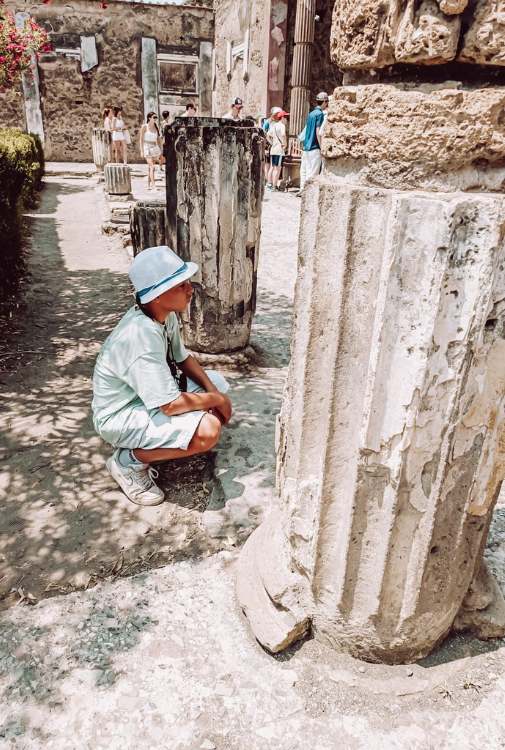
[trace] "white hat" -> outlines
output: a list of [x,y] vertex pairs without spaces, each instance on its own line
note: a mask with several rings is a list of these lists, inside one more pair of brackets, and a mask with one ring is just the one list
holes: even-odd
[[270,112],[271,116],[273,116],[281,112],[283,108],[279,107],[272,107]]
[[158,246],[145,249],[134,258],[129,270],[129,277],[142,304],[148,303],[165,292],[183,282],[195,274],[198,270],[198,265],[192,262],[185,262],[172,250],[166,246]]
[[324,91],[322,91],[316,95],[316,101],[329,101],[329,97],[327,93]]

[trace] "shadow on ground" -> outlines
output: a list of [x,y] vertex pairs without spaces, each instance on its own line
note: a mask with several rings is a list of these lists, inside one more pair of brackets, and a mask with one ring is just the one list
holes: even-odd
[[[129,263],[124,250],[111,246],[98,232],[98,194],[89,180],[52,177],[46,182],[39,209],[31,215],[31,248],[23,312],[3,326],[0,423],[0,489],[3,510],[0,521],[0,605],[8,606],[20,599],[27,601],[88,586],[105,577],[128,574],[190,556],[204,556],[243,540],[257,524],[271,498],[274,473],[274,425],[282,394],[285,338],[279,350],[268,352],[268,366],[244,374],[230,373],[235,418],[223,438],[218,455],[163,466],[162,479],[168,502],[157,508],[140,508],[128,502],[103,467],[110,450],[94,433],[90,416],[92,366],[102,342],[132,301],[125,271]],[[258,340],[268,339],[268,327],[286,331],[289,325],[290,301],[281,295],[268,301],[268,320],[258,321]]]

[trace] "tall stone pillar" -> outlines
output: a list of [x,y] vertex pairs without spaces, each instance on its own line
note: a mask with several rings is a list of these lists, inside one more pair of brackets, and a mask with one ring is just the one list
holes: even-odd
[[182,316],[185,342],[192,350],[213,354],[239,350],[247,346],[256,303],[256,281],[261,225],[261,212],[263,188],[262,169],[264,134],[250,121],[235,123],[215,118],[178,119],[166,132],[165,152],[167,163],[176,166],[167,172],[167,242],[182,258],[199,263],[199,273],[193,279],[194,292],[189,313]]
[[493,191],[504,185],[505,127],[502,117],[505,95],[500,89],[455,89],[453,84],[414,91],[388,85],[350,87],[335,90],[323,151],[329,172],[308,187],[303,200],[291,365],[281,414],[277,460],[279,505],[247,541],[238,564],[238,598],[256,637],[269,651],[278,652],[309,630],[337,649],[371,661],[410,662],[428,653],[455,625],[484,636],[505,634],[505,600],[481,560],[491,517],[505,472],[505,195]]
[[314,42],[316,6],[316,0],[298,0],[296,4],[296,13],[291,82],[290,112],[289,125],[290,135],[295,138],[303,128],[310,106],[310,92],[312,52],[312,46]]

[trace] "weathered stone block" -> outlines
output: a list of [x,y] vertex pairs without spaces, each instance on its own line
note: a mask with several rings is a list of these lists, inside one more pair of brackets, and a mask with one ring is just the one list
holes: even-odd
[[438,64],[454,59],[456,55],[461,24],[459,15],[467,4],[463,0],[449,1],[423,0],[419,3],[410,0],[406,3],[395,0],[388,2],[381,0],[343,0],[335,3],[331,41],[331,51],[334,62],[342,69],[359,69],[380,68],[399,62],[426,64]]
[[248,540],[239,560],[238,598],[260,642],[272,651],[281,650],[312,625],[316,636],[340,650],[371,661],[410,662],[428,653],[449,631],[464,602],[465,622],[471,609],[492,611],[493,634],[505,634],[505,620],[502,594],[491,586],[476,601],[466,593],[482,587],[482,553],[492,512],[505,472],[505,251],[503,227],[505,195],[400,192],[345,185],[330,177],[320,177],[307,187],[303,205],[291,364],[281,415],[277,460],[280,507]]
[[389,85],[374,85],[336,88],[331,102],[322,150],[329,170],[347,180],[385,187],[425,188],[445,191],[479,189],[502,190],[505,183],[505,120],[502,115],[505,108],[505,90],[494,88],[466,90],[449,83],[445,86],[422,86],[416,89]]
[[473,20],[464,36],[462,48],[458,58],[461,62],[472,62],[484,65],[505,65],[505,2],[501,0],[476,0]]
[[143,250],[149,247],[154,247],[166,244],[166,205],[165,201],[152,199],[147,201],[137,201],[130,210],[130,227],[132,242],[134,256]]
[[129,166],[121,164],[116,164],[105,164],[104,171],[105,191],[111,195],[127,195],[131,194],[131,170]]
[[[441,64],[456,59],[463,62],[473,62],[482,65],[505,65],[505,5],[503,0],[479,0],[469,5],[467,0],[407,0],[407,2],[378,0],[339,0],[334,7],[331,47],[332,57],[338,66],[344,70],[381,68],[397,63],[411,63],[427,65]],[[464,38],[460,40],[463,13],[465,11]]]
[[182,258],[198,263],[200,271],[193,279],[194,292],[189,312],[183,319],[185,342],[192,350],[215,353],[237,350],[247,346],[256,303],[256,281],[261,225],[261,210],[263,187],[262,162],[265,135],[250,120],[237,124],[214,118],[179,119],[167,132],[165,144],[167,163],[176,166],[167,172],[167,242]]
[[435,0],[423,0],[418,4],[413,0],[409,1],[398,26],[395,41],[395,61],[402,63],[440,64],[454,59],[457,52],[459,36],[461,25],[461,19],[459,15],[447,15],[440,10],[439,6]]

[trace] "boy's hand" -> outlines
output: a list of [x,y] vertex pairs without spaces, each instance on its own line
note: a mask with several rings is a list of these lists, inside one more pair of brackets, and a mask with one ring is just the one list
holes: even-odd
[[219,401],[217,405],[210,410],[212,414],[213,413],[218,417],[223,424],[227,424],[231,418],[232,414],[232,405],[230,400],[227,396],[223,394],[219,394]]

